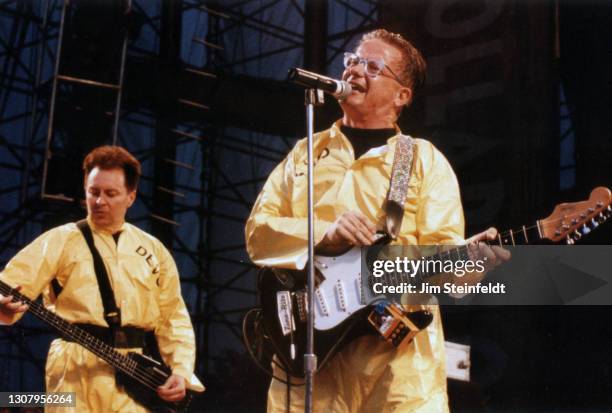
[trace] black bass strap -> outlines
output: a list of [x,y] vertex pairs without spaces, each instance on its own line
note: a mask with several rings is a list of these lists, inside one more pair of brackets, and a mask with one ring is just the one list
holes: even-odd
[[117,331],[121,325],[121,320],[120,311],[117,306],[106,268],[102,259],[95,245],[92,232],[86,220],[82,220],[75,223],[83,235],[91,252],[93,258],[94,268],[104,308],[104,317],[111,329]]
[[396,239],[399,233],[404,213],[404,206],[408,191],[409,183],[415,158],[414,154],[416,147],[414,143],[414,139],[406,135],[400,134],[396,145],[393,163],[389,190],[385,206],[386,220],[386,231],[388,235],[392,240]]

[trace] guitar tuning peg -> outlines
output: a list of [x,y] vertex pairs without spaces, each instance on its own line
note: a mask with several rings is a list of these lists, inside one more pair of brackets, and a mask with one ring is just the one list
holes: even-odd
[[566,243],[569,245],[573,245],[575,242],[575,241],[569,234],[566,239]]
[[581,239],[582,235],[578,230],[575,230],[572,235],[573,239],[576,241],[580,239]]
[[590,223],[591,224],[593,229],[597,228],[599,225],[599,223],[593,218]]
[[584,224],[581,228],[582,234],[585,235],[586,235],[591,232],[591,228],[589,228],[587,224]]
[[607,218],[601,211],[597,216],[597,220],[600,224],[605,222]]

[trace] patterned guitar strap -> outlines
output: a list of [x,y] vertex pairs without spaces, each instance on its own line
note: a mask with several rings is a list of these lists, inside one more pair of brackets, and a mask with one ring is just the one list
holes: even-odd
[[410,136],[401,134],[396,144],[390,183],[390,187],[385,206],[386,220],[386,229],[387,234],[391,240],[395,240],[399,234],[404,213],[404,206],[407,196],[409,187],[409,183],[413,167],[414,155],[416,148],[414,141]]
[[[399,234],[404,213],[404,207],[408,192],[410,179],[414,164],[416,146],[414,143],[414,139],[409,136],[401,134],[396,145],[391,175],[390,186],[385,206],[385,211],[386,215],[385,222],[386,226],[385,229],[389,240],[396,240]],[[388,309],[395,319],[400,321],[409,328],[409,333],[403,338],[411,340],[421,329],[416,325],[407,317],[405,312],[400,311],[395,307],[390,306]],[[396,347],[399,342],[392,342]]]

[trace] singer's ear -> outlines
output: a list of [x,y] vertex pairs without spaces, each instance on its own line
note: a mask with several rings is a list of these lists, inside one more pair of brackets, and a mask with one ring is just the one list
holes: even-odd
[[397,90],[396,100],[395,102],[398,107],[401,107],[408,106],[412,103],[413,93],[411,88],[404,86]]

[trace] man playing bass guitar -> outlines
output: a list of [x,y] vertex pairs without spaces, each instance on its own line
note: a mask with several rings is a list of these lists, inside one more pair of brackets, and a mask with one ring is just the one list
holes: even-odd
[[[116,334],[108,334],[109,325],[96,276],[99,272],[87,243],[77,224],[70,223],[47,231],[19,252],[8,264],[0,275],[1,280],[32,300],[42,293],[46,307],[54,308],[56,314],[113,347],[142,348],[145,333],[154,332],[162,358],[172,371],[165,384],[157,388],[158,396],[164,401],[177,402],[184,398],[187,390],[204,391],[203,386],[193,373],[195,360],[195,338],[189,315],[181,295],[178,273],[173,258],[160,241],[125,221],[126,211],[134,202],[141,169],[139,161],[124,149],[114,146],[103,146],[95,149],[86,156],[83,165],[88,225],[93,235],[93,242],[102,259],[120,316]],[[114,369],[79,344],[62,337],[52,342],[46,364],[46,392],[76,392],[76,412],[138,412],[147,410],[127,395],[123,388],[116,385]],[[19,302],[12,302],[12,296],[0,296],[0,323],[12,325],[28,307]],[[52,280],[62,291],[51,288]],[[57,407],[62,413],[70,410],[65,407]]]

